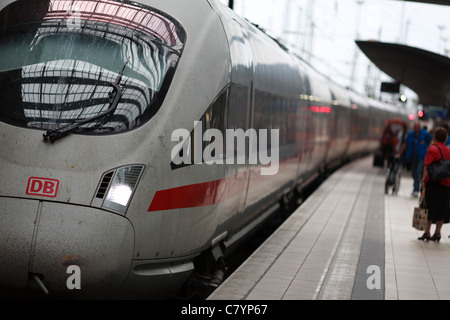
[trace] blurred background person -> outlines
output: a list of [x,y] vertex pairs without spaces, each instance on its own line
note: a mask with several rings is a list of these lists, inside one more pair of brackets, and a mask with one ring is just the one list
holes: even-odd
[[422,175],[423,165],[425,156],[428,148],[433,137],[426,129],[421,128],[420,122],[416,121],[413,126],[413,130],[409,131],[405,141],[398,156],[400,156],[406,151],[406,156],[405,158],[412,175],[414,181],[412,195],[413,197],[417,197],[419,193],[420,189],[420,183]]

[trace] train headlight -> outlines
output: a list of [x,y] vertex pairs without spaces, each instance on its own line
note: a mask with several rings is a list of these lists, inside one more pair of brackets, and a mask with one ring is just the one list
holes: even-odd
[[126,166],[116,169],[113,176],[104,200],[102,207],[116,211],[117,211],[123,214],[127,211],[131,199],[139,181],[145,167],[144,165],[129,165],[131,166]]
[[112,185],[106,197],[106,201],[112,202],[122,206],[127,206],[129,200],[132,194],[133,190],[128,185],[124,184],[118,184],[116,185]]

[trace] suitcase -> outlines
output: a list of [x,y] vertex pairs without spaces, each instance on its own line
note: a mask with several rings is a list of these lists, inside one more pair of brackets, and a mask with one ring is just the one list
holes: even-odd
[[374,153],[373,164],[374,167],[384,167],[384,159],[383,155],[381,151],[378,151]]

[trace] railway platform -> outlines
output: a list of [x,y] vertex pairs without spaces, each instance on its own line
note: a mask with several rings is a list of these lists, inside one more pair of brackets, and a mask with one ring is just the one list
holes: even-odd
[[331,175],[254,253],[209,296],[208,300],[423,300],[450,300],[450,238],[450,225],[443,225],[441,242],[425,242],[417,240],[423,232],[412,228],[412,216],[419,199],[411,197],[413,182],[409,171],[402,173],[400,190],[397,195],[384,194],[384,169],[372,166],[372,155],[348,164]]

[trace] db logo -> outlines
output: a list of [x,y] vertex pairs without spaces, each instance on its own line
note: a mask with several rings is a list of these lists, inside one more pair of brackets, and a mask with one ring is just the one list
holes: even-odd
[[30,195],[50,197],[56,197],[59,185],[59,181],[54,179],[42,178],[34,177],[30,177],[28,181],[27,189],[26,194]]

